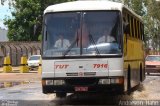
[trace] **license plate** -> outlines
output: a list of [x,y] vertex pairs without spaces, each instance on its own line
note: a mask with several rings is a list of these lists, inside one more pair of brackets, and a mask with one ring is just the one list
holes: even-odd
[[75,91],[84,91],[82,92],[87,91],[88,91],[88,87],[75,87]]

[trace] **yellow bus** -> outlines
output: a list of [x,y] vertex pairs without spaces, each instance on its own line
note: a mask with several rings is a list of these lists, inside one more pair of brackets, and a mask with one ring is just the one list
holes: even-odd
[[68,2],[59,4],[52,5],[46,8],[44,12],[43,29],[42,59],[42,87],[43,93],[56,93],[56,97],[65,97],[67,93],[97,92],[98,93],[102,92],[103,93],[112,91],[113,92],[124,92],[129,90],[138,85],[145,78],[144,63],[144,53],[143,42],[144,38],[143,29],[143,23],[142,19],[127,7],[120,3],[105,1],[76,1],[72,2]]
[[[130,89],[135,86],[140,82],[138,81],[143,81],[145,78],[145,62],[144,64],[145,58],[144,40],[144,27],[143,22],[140,16],[137,15],[132,11],[126,8],[123,8],[122,14],[123,20],[124,25],[123,26],[123,46],[124,66],[124,70],[127,77],[124,78],[127,78],[126,83],[127,86],[125,86],[127,91],[127,89]],[[127,27],[125,27],[126,24]]]

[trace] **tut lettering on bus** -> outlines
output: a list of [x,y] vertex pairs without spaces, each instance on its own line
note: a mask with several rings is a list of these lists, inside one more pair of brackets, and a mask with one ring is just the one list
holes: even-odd
[[69,65],[67,64],[58,64],[60,65],[55,65],[55,69],[64,69],[68,68]]
[[93,64],[93,68],[108,68],[108,64]]

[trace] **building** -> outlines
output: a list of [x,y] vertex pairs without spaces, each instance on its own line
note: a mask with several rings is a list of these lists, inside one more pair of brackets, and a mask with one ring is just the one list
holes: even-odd
[[0,26],[0,42],[3,42],[8,41],[8,37],[7,36],[8,30],[4,29],[3,30]]
[[[0,26],[0,43],[3,42],[4,42],[8,41],[8,37],[7,36],[8,30],[4,29],[6,28],[1,28]],[[2,46],[0,44],[0,64],[1,62],[0,66],[2,66],[3,60],[4,55],[2,50]]]

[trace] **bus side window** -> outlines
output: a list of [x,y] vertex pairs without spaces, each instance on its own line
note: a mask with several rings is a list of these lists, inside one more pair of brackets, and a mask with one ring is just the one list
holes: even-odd
[[137,38],[137,34],[136,27],[136,20],[137,19],[133,18],[133,24],[134,34],[134,38]]
[[136,36],[138,40],[139,38],[139,33],[137,32],[139,32],[138,28],[139,30],[138,22],[137,18],[135,21],[136,25],[135,28],[136,26]]
[[143,40],[142,32],[142,28],[141,27],[142,27],[140,22],[140,29],[141,40]]
[[127,15],[124,15],[123,18],[123,25],[124,33],[126,34],[130,34],[130,28],[129,21]]
[[132,38],[132,18],[129,14],[129,18],[130,28],[130,35]]
[[128,33],[130,37],[131,35],[131,27],[130,23],[131,25],[130,20],[130,16],[131,15],[127,14],[127,18],[128,22],[129,26],[128,24],[128,29],[129,33]]
[[132,15],[131,18],[131,27],[132,31],[131,29],[132,33],[132,37],[134,37],[134,23]]
[[139,33],[138,31],[139,37],[139,39],[142,40],[142,37],[140,29],[140,20],[138,23],[138,27]]
[[141,25],[141,32],[142,40],[146,40],[144,38],[144,25],[141,23],[140,27]]

